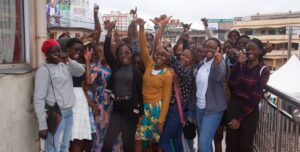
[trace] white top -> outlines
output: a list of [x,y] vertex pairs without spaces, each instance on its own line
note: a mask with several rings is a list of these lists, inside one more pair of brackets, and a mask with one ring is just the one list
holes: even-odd
[[212,61],[213,63],[213,59],[207,62],[207,61],[206,57],[203,64],[198,71],[197,75],[196,76],[196,84],[197,90],[196,94],[197,100],[196,104],[198,108],[203,109],[204,109],[206,105],[206,101],[205,97],[208,85],[208,80],[210,72]]

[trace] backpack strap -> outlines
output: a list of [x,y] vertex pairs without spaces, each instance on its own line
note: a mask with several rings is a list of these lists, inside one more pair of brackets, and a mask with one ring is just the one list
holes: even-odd
[[44,64],[48,71],[49,75],[50,81],[52,88],[55,100],[56,104],[57,102],[57,101],[55,93],[53,84],[50,71],[49,67],[45,64]]
[[261,77],[263,71],[267,66],[264,65],[260,70],[260,73],[259,73]]

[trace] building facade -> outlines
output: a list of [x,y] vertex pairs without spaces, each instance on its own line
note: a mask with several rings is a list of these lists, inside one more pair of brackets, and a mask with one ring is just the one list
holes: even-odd
[[126,31],[128,30],[128,26],[129,26],[132,20],[132,17],[128,14],[130,13],[122,13],[119,11],[112,11],[108,14],[103,14],[102,17],[103,21],[109,20],[112,21],[116,20],[117,21],[116,24],[116,29],[120,31]]
[[[183,28],[167,28],[164,33],[162,38],[163,40],[165,39],[169,39],[172,45],[173,46],[174,46],[181,35],[183,31]],[[204,30],[193,30],[193,29],[189,31],[189,35],[195,44],[196,43],[204,43],[204,42],[206,38],[206,34]]]
[[265,14],[259,14],[246,17],[235,17],[234,20],[234,28],[235,28],[239,29],[242,34],[244,34],[260,39],[265,42],[269,41],[270,43],[274,44],[275,49],[278,50],[287,50],[288,48],[288,42],[289,28],[291,28],[292,33],[292,50],[297,50],[298,48],[299,38],[298,36],[300,32],[300,12],[291,12],[287,13],[283,13]]
[[258,14],[250,16],[244,17],[235,17],[233,27],[239,29],[242,34],[248,35],[252,38],[257,38],[261,40],[265,43],[268,42],[273,44],[274,50],[266,55],[265,60],[270,67],[274,70],[278,69],[282,65],[284,64],[289,56],[288,54],[289,36],[291,36],[291,54],[295,54],[298,55],[299,36],[300,30],[300,12],[290,12],[286,13],[282,13],[262,14]]
[[38,125],[36,115],[34,111],[33,103],[34,78],[36,69],[43,61],[43,55],[40,49],[43,41],[47,39],[46,13],[45,12],[46,0],[4,0],[1,2],[0,17],[1,24],[0,25],[0,79],[0,109],[1,113],[0,118],[0,152],[36,152],[40,151],[38,132]]

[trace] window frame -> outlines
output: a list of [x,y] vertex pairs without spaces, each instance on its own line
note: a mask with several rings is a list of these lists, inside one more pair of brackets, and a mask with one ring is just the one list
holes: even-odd
[[31,1],[25,2],[25,0],[20,0],[21,10],[21,17],[20,15],[21,21],[21,30],[20,30],[22,33],[21,41],[23,49],[22,56],[24,56],[23,59],[24,62],[20,63],[4,63],[6,64],[1,63],[0,66],[0,74],[14,74],[27,73],[31,71],[32,70],[31,61],[32,63],[31,57],[32,59],[32,41],[30,37],[30,34],[32,30],[31,25],[30,9],[29,9],[32,3]]

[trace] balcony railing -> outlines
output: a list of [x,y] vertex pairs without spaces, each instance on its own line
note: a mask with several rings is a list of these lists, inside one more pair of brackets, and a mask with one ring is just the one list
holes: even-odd
[[260,152],[300,152],[300,135],[299,137],[300,125],[299,121],[300,113],[299,111],[300,107],[300,100],[291,97],[269,86],[268,85],[267,90],[269,93],[268,97],[263,98],[260,107],[260,117],[259,124],[256,135],[254,143],[256,150]]

